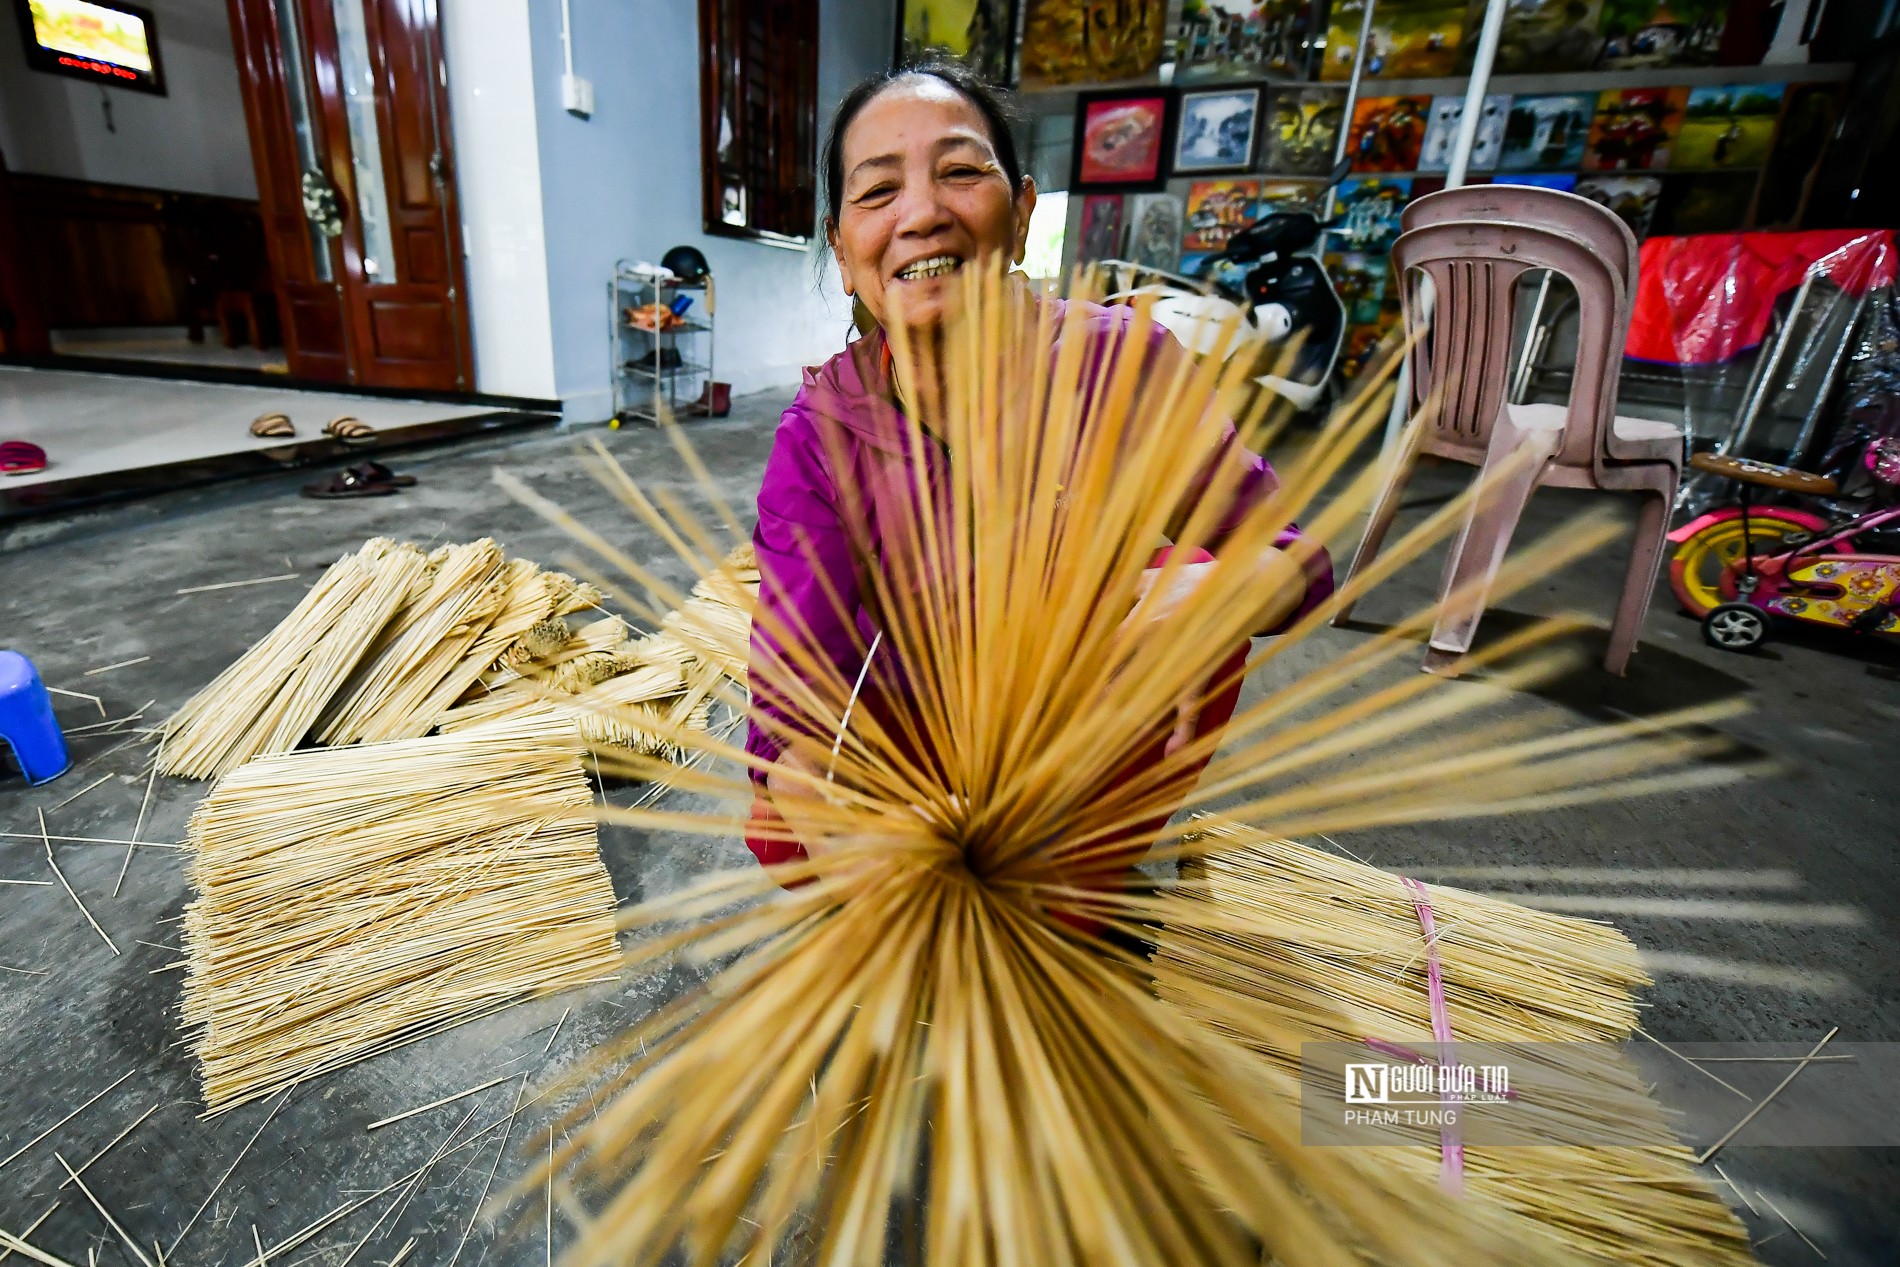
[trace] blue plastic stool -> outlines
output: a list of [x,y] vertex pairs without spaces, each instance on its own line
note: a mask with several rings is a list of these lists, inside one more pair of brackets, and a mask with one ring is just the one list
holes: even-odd
[[0,649],[0,740],[7,744],[30,785],[54,780],[68,770],[70,761],[65,742],[55,718],[50,697],[31,661],[18,652]]

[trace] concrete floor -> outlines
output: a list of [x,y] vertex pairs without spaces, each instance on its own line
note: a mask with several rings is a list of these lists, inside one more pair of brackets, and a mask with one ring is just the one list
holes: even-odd
[[[170,1242],[217,1189],[170,1262],[237,1265],[253,1257],[252,1224],[267,1247],[422,1164],[472,1106],[476,1127],[506,1115],[516,1082],[368,1135],[366,1123],[511,1072],[542,1082],[686,981],[608,986],[520,1007],[326,1077],[295,1093],[267,1124],[268,1104],[200,1122],[194,1072],[175,1025],[174,924],[188,896],[184,857],[173,850],[138,850],[117,899],[118,846],[57,844],[60,866],[124,953],[114,958],[59,888],[0,885],[0,964],[45,975],[0,970],[0,1032],[7,1033],[0,1159],[51,1129],[51,1135],[0,1166],[0,1227],[16,1233],[60,1201],[33,1241],[75,1262],[126,1260],[95,1213],[60,1182],[54,1151],[78,1166],[155,1104],[157,1111],[85,1173],[89,1185],[140,1240]],[[1787,763],[1788,772],[1727,788],[1499,821],[1389,829],[1341,837],[1338,844],[1380,865],[1424,875],[1455,864],[1520,866],[1525,891],[1684,897],[1648,882],[1586,887],[1537,881],[1538,866],[1682,867],[1796,871],[1798,890],[1770,896],[1802,908],[1846,908],[1851,925],[1679,918],[1615,918],[1643,949],[1677,956],[1649,996],[1648,1030],[1664,1040],[1812,1041],[1838,1023],[1842,1040],[1900,1042],[1900,855],[1895,852],[1892,728],[1900,716],[1900,657],[1834,640],[1787,639],[1750,658],[1713,652],[1663,596],[1628,680],[1611,680],[1591,666],[1513,705],[1595,720],[1739,694],[1756,710],[1720,729]],[[289,609],[294,582],[178,597],[179,587],[318,569],[374,533],[432,542],[492,535],[517,555],[553,563],[573,552],[563,536],[508,500],[489,479],[503,465],[649,559],[664,551],[579,469],[572,435],[517,432],[413,455],[419,486],[392,498],[327,504],[297,499],[298,474],[186,491],[86,514],[0,525],[0,637],[34,658],[50,685],[100,694],[113,718],[152,700],[148,720],[177,707]],[[1900,1161],[1876,1149],[1793,1150],[1730,1146],[1723,1167],[1745,1188],[1767,1192],[1838,1265],[1900,1262]],[[55,835],[127,838],[141,813],[143,750],[84,733],[73,738],[76,769],[43,789],[0,779],[0,831],[32,833],[40,807]],[[355,1262],[386,1262],[413,1236],[413,1263],[448,1263],[496,1154],[494,1136],[444,1161],[399,1217],[380,1226]],[[627,902],[664,892],[697,874],[750,860],[739,840],[710,842],[612,829],[602,839],[617,891]],[[692,424],[701,451],[734,502],[750,503],[782,395],[740,400],[731,419]],[[1360,607],[1361,627],[1323,631],[1272,670],[1278,680],[1313,666],[1429,597],[1438,569],[1429,558]],[[1622,559],[1591,558],[1508,603],[1493,632],[1517,614],[1611,610]],[[538,1207],[496,1230],[477,1218],[462,1262],[541,1263],[546,1253]],[[143,830],[152,840],[179,841],[203,785],[160,779]],[[652,431],[595,433],[643,479],[666,479],[679,465]],[[287,1257],[339,1264],[371,1230],[385,1197]],[[39,840],[0,837],[0,878],[46,878]],[[1547,491],[1532,506],[1532,529],[1550,529],[1581,501]],[[1769,1263],[1809,1262],[1811,1252],[1786,1233],[1761,1246]],[[1424,472],[1414,492],[1421,502],[1452,489],[1463,472]],[[498,1191],[525,1168],[519,1128],[494,1181]],[[1753,964],[1792,971],[1777,985],[1723,979]],[[99,720],[89,702],[58,697],[66,726]],[[126,1072],[132,1077],[66,1124],[61,1118]],[[1747,1220],[1757,1239],[1781,1230],[1772,1216]],[[143,656],[150,660],[87,678],[83,670]],[[110,781],[64,807],[58,803],[104,774]],[[1742,887],[1694,896],[1763,897]]]

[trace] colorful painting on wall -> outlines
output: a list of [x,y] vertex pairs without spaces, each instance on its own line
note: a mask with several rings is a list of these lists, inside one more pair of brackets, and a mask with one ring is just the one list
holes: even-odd
[[1498,163],[1500,170],[1575,169],[1581,165],[1596,107],[1596,93],[1521,95],[1514,98],[1508,113]]
[[1170,97],[1164,92],[1144,91],[1133,93],[1083,94],[1077,101],[1072,183],[1075,188],[1112,187],[1127,190],[1158,187],[1162,181]]
[[1299,75],[1303,72],[1311,6],[1303,0],[1182,0],[1180,17],[1174,32],[1175,83],[1194,83],[1215,79]]
[[[1466,0],[1383,0],[1375,5],[1364,69],[1367,77],[1408,78],[1448,76],[1455,71],[1466,22]],[[1365,0],[1339,0],[1332,7],[1321,74],[1323,80],[1344,81],[1350,78],[1365,14]]]
[[1252,222],[1255,205],[1261,194],[1261,183],[1256,180],[1220,180],[1194,182],[1187,195],[1185,226],[1182,244],[1184,252],[1209,252],[1222,250],[1235,232]]
[[1175,174],[1244,171],[1252,166],[1260,112],[1261,90],[1257,87],[1218,89],[1182,93],[1177,104],[1176,143],[1172,167]]
[[[1446,95],[1433,98],[1417,168],[1421,172],[1447,172],[1463,112],[1463,97]],[[1468,165],[1469,171],[1490,171],[1498,166],[1511,100],[1510,95],[1493,95],[1484,97]]]
[[1153,72],[1161,59],[1167,26],[1168,0],[1028,0],[1020,53],[1022,80],[1049,84],[1102,82],[1140,78]]
[[1599,31],[1604,40],[1597,65],[1605,69],[1625,69],[1687,65],[1711,65],[1716,62],[1728,16],[1729,0],[1604,0]]
[[1126,257],[1134,263],[1164,271],[1174,271],[1180,262],[1184,215],[1182,199],[1176,194],[1161,192],[1131,195],[1126,202],[1125,217],[1128,228]]
[[1661,178],[1652,176],[1585,176],[1576,181],[1575,192],[1606,207],[1619,216],[1640,239],[1648,234],[1661,189]]
[[1326,187],[1323,181],[1268,179],[1261,182],[1259,198],[1253,213],[1255,221],[1277,212],[1305,212],[1318,216],[1324,215]]
[[1354,109],[1347,151],[1354,172],[1403,172],[1416,170],[1422,146],[1431,99],[1425,95],[1363,98]]
[[[1595,64],[1602,42],[1599,27],[1604,0],[1515,0],[1506,7],[1493,74],[1547,73],[1588,70]],[[1469,71],[1487,5],[1480,0],[1467,8],[1459,64],[1460,73]]]
[[1013,50],[1017,0],[899,0],[899,60],[902,65],[932,58],[947,58],[964,63],[990,83],[1006,86],[1014,82]]
[[1330,173],[1344,116],[1343,93],[1323,88],[1275,89],[1270,98],[1271,110],[1262,165],[1270,172],[1298,175],[1325,175]]
[[1681,126],[1689,90],[1678,88],[1607,90],[1600,95],[1582,165],[1589,170],[1639,170],[1664,168],[1669,162],[1672,146]]
[[1118,257],[1121,251],[1123,196],[1111,195],[1089,195],[1083,200],[1077,258],[1079,262],[1090,262]]
[[1781,113],[1785,84],[1758,84],[1694,88],[1689,94],[1680,130],[1671,151],[1669,166],[1675,169],[1750,168],[1764,166],[1772,149],[1776,125]]
[[1378,322],[1384,302],[1390,270],[1388,255],[1362,252],[1327,253],[1323,260],[1327,274],[1346,309],[1348,323],[1354,325],[1374,324]]
[[1339,187],[1335,209],[1336,235],[1354,251],[1380,253],[1387,252],[1400,233],[1400,213],[1411,195],[1412,182],[1405,179],[1363,178],[1344,181]]

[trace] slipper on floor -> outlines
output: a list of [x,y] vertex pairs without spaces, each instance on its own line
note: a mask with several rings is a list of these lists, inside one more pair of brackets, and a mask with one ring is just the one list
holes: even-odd
[[253,436],[261,438],[290,437],[296,433],[289,417],[285,414],[277,412],[261,414],[250,424],[249,431]]
[[417,483],[417,478],[412,475],[396,473],[386,465],[373,460],[366,460],[349,469],[369,482],[388,484],[399,488],[414,487]]
[[0,475],[22,475],[40,472],[46,469],[47,459],[45,451],[38,444],[17,440],[0,442]]
[[324,433],[347,444],[362,444],[373,443],[376,439],[376,430],[351,415],[343,415],[333,419],[323,427]]
[[392,495],[396,492],[396,488],[390,484],[367,480],[355,470],[346,469],[317,484],[305,485],[302,490],[303,496],[315,499],[340,499]]

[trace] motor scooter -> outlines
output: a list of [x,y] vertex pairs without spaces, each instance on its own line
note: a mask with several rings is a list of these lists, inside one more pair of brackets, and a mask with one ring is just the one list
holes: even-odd
[[[1262,368],[1253,381],[1287,401],[1298,414],[1312,413],[1325,403],[1334,382],[1345,335],[1347,312],[1319,258],[1318,243],[1336,224],[1305,210],[1276,211],[1239,230],[1190,277],[1124,261],[1103,262],[1116,287],[1109,302],[1151,301],[1154,318],[1197,356],[1249,357]],[[1328,191],[1348,175],[1351,160],[1342,160],[1330,176]]]

